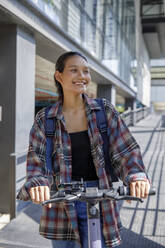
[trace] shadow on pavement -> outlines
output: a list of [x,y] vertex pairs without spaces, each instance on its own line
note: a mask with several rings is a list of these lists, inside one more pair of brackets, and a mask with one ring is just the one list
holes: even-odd
[[33,204],[33,203],[29,206],[31,207],[26,208],[24,211],[25,214],[35,221],[35,222],[40,223],[40,218],[42,209],[41,205],[37,204]]
[[165,115],[162,115],[161,122],[161,127],[165,127]]
[[122,244],[118,247],[121,248],[165,248],[165,246],[163,245],[161,245],[151,240],[150,240],[142,235],[138,234],[135,233],[128,229],[124,228],[123,227],[122,234]]
[[[147,155],[147,171],[150,175],[150,179],[153,184],[156,184],[156,196],[151,196],[147,199],[145,204],[141,207],[138,202],[132,207],[123,207],[123,202],[120,203],[120,209],[129,219],[127,227],[128,229],[124,228],[122,234],[122,238],[123,242],[120,248],[165,248],[165,231],[163,222],[164,218],[165,211],[163,206],[164,198],[163,200],[164,194],[163,187],[162,183],[164,182],[163,176],[164,168],[165,155],[164,150],[164,140],[165,130],[157,130],[160,126],[165,128],[165,115],[157,124],[152,131],[144,150],[142,154],[143,158]],[[132,231],[135,226],[136,222],[138,232],[134,232]],[[150,233],[150,235],[143,236],[144,232]],[[145,133],[145,130],[140,131],[139,129],[138,133]],[[153,152],[148,154],[147,154],[148,150]],[[156,132],[156,136],[154,135]]]

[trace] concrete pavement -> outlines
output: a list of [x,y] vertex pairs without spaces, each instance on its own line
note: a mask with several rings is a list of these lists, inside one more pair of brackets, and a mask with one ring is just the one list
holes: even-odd
[[130,129],[132,133],[140,145],[143,156],[143,160],[147,170],[152,183],[156,188],[157,192],[156,196],[151,196],[146,200],[142,203],[137,203],[133,201],[131,205],[124,201],[121,210],[121,215],[124,228],[122,236],[123,238],[123,244],[120,248],[161,248],[165,247],[165,190],[164,186],[165,180],[165,135],[164,116],[158,115],[150,115],[145,119],[137,123],[135,127],[131,127]]
[[[165,179],[165,129],[161,115],[149,115],[146,119],[141,121],[134,127],[129,127],[132,133],[140,145],[143,156],[143,159],[153,185],[157,187],[157,192],[156,196],[152,196],[150,197],[142,203],[131,202],[131,205],[126,202],[121,202],[121,217],[124,228],[122,233],[123,243],[119,248],[161,248],[165,247],[165,186],[164,188]],[[0,231],[0,248],[29,248],[27,247],[36,248],[48,248],[52,247],[51,243],[52,242],[41,237],[38,233],[38,228],[41,209],[40,206],[28,203],[24,209],[20,214]]]

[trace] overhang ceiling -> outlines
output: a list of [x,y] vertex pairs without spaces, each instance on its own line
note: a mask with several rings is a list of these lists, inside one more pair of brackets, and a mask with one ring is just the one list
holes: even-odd
[[145,7],[145,11],[141,13],[142,27],[145,42],[151,59],[156,59],[165,58],[165,1],[161,0],[142,0],[141,2]]
[[[61,53],[65,52],[66,51],[53,41],[49,39],[40,32],[38,32],[27,23],[17,16],[6,9],[0,6],[0,25],[5,23],[6,24],[16,24],[20,26],[21,28],[33,33],[36,41],[36,54],[54,63],[55,63],[56,59]],[[121,95],[123,97],[127,98],[131,98],[135,97],[136,93],[136,92],[129,87],[122,81],[116,77],[116,76],[109,72],[105,66],[99,63],[99,67],[104,70],[107,74],[101,74],[100,72],[95,65],[97,61],[95,63],[95,60],[89,57],[88,59],[89,63],[91,60],[91,75],[94,82],[98,83],[98,84],[103,82],[103,83],[108,85],[115,79],[116,80],[114,83],[116,88],[117,94]],[[113,80],[111,81],[110,82],[111,78],[108,76],[112,74],[112,78]]]
[[143,34],[144,38],[149,54],[150,58],[152,59],[156,59],[165,58],[165,23],[143,23]]

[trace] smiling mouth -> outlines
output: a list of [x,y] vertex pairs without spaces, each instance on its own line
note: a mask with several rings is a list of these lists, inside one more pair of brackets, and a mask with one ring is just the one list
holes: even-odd
[[78,89],[83,89],[85,92],[87,89],[87,83],[85,82],[73,82],[73,84],[77,86],[78,87],[80,88]]
[[86,86],[86,82],[74,82],[73,84],[80,86]]

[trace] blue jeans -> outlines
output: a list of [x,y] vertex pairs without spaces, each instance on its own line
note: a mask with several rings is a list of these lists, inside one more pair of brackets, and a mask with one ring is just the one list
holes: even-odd
[[[82,248],[88,248],[88,237],[87,218],[87,206],[86,202],[75,201],[75,208],[77,213],[78,223],[79,232]],[[79,243],[74,241],[61,241],[53,240],[52,243],[54,248],[79,248],[81,247]],[[87,188],[88,187],[97,187],[98,185],[98,181],[87,181],[89,182],[85,182]],[[102,243],[102,248],[106,248],[102,231],[102,222],[101,224]]]

